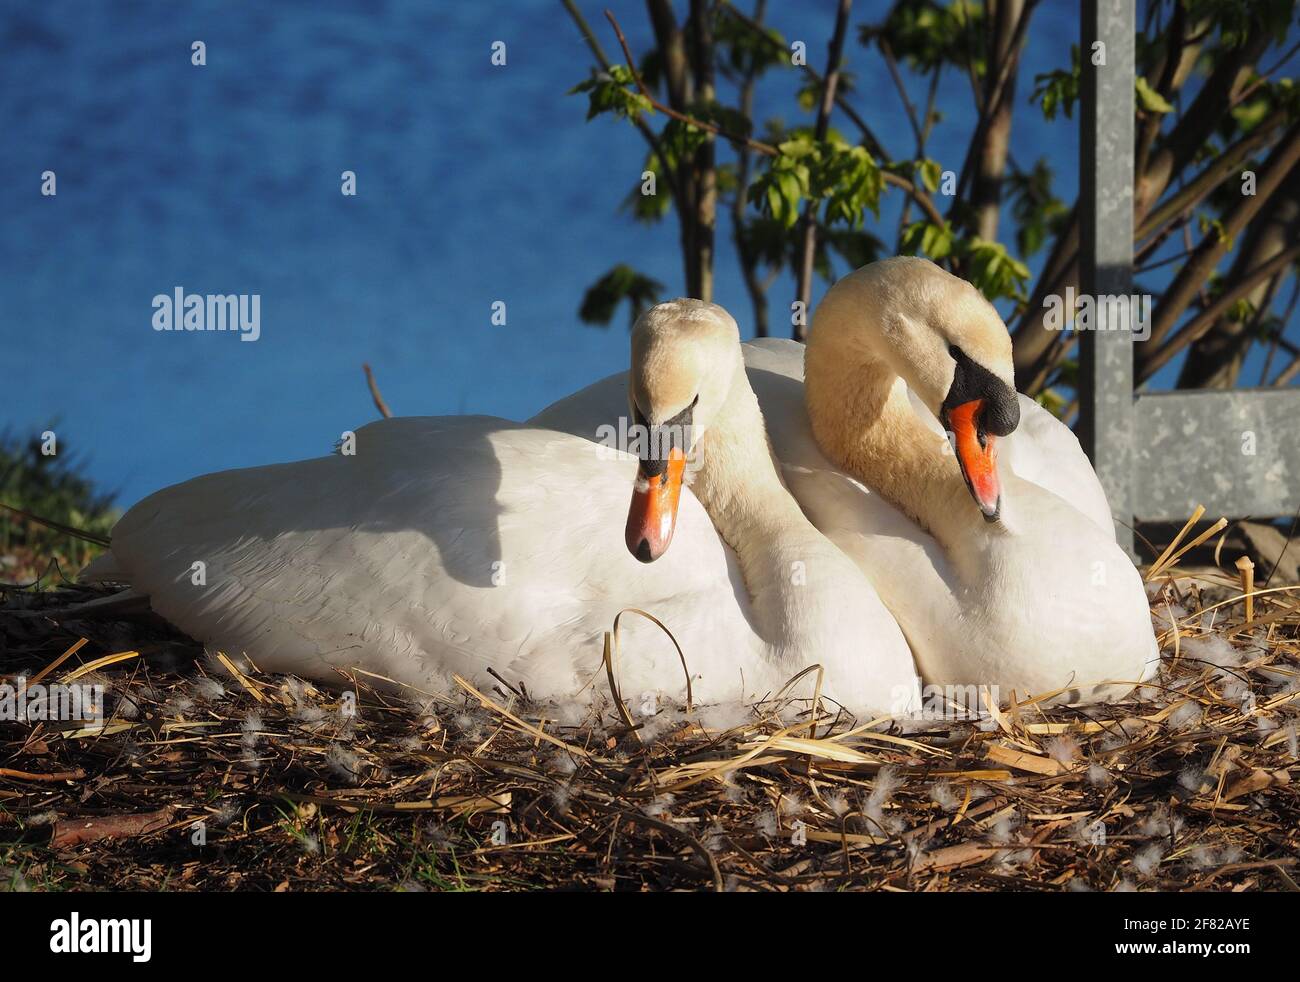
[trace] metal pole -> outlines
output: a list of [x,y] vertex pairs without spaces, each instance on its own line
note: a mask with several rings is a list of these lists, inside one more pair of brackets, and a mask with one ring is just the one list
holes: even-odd
[[[1081,292],[1094,298],[1132,295],[1133,236],[1135,35],[1136,23],[1135,0],[1084,0],[1082,23],[1080,147],[1081,257]],[[1128,304],[1094,303],[1095,316],[1088,330],[1080,332],[1080,440],[1091,459],[1109,499],[1121,546],[1133,555],[1133,535],[1129,529],[1134,517],[1134,424],[1132,311]]]

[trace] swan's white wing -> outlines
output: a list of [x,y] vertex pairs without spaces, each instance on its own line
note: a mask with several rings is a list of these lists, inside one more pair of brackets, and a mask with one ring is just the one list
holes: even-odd
[[[479,678],[488,666],[539,695],[569,694],[599,667],[602,635],[624,605],[654,609],[693,656],[691,668],[718,699],[739,696],[732,664],[744,660],[752,638],[739,571],[695,498],[684,493],[674,542],[663,560],[646,566],[627,554],[622,529],[636,467],[632,459],[562,435],[490,418],[387,419],[358,430],[355,454],[213,474],[161,491],[132,508],[113,531],[113,561],[163,616],[213,649],[248,654],[260,668],[330,679],[335,669],[361,665],[411,685],[439,687],[453,671]],[[678,690],[683,675],[672,645],[650,625],[628,623],[620,678],[629,691]],[[203,563],[203,585],[194,583],[195,563]]]
[[853,561],[866,576],[901,628],[914,654],[935,649],[961,611],[954,599],[952,584],[956,581],[944,552],[933,539],[893,505],[851,477],[834,470],[812,470],[793,466],[783,469],[786,482],[813,524]]
[[745,343],[743,347],[747,373],[759,401],[774,450],[783,467],[798,467],[813,470],[834,470],[833,466],[821,452],[813,435],[804,404],[803,367],[804,345],[789,339],[765,338]]
[[626,419],[629,414],[626,373],[616,373],[598,381],[546,407],[527,421],[527,425],[572,435],[608,445],[607,434],[601,428],[609,425],[617,432],[620,419]]
[[1115,531],[1114,520],[1104,492],[1093,468],[1074,433],[1058,419],[1031,398],[1020,394],[1021,420],[1017,430],[1001,442],[1000,458],[1016,475],[1053,493],[1075,508],[1113,538]]

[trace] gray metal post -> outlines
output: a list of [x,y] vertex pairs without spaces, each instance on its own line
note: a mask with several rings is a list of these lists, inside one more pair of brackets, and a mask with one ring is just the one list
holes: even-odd
[[[1135,82],[1135,0],[1084,0],[1082,21],[1080,154],[1081,252],[1081,292],[1093,296],[1128,296],[1132,293]],[[1135,515],[1133,442],[1134,426],[1132,310],[1127,305],[1099,304],[1091,329],[1080,333],[1080,440],[1090,457],[1108,497],[1121,546],[1133,553],[1133,536],[1127,527]]]

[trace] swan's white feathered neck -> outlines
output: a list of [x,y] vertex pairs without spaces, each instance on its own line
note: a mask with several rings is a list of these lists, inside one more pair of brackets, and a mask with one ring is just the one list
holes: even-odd
[[[876,655],[863,643],[862,628],[872,625],[883,612],[870,586],[852,562],[810,524],[783,481],[766,430],[759,403],[738,356],[727,400],[703,439],[701,463],[691,486],[723,540],[735,551],[751,601],[755,628],[767,661],[778,667],[776,685],[788,681],[793,664],[821,662],[828,671],[861,675]],[[886,644],[898,638],[896,630],[880,640]]]

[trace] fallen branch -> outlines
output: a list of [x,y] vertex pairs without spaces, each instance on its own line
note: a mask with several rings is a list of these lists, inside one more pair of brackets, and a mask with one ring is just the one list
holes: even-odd
[[17,780],[41,782],[57,782],[83,779],[86,775],[85,771],[79,768],[75,770],[49,773],[34,773],[6,768],[0,768],[0,778],[7,778]]
[[76,824],[56,822],[50,845],[54,849],[66,848],[107,839],[123,838],[144,835],[157,831],[171,823],[175,809],[169,805],[156,811],[147,813],[96,817],[76,820]]

